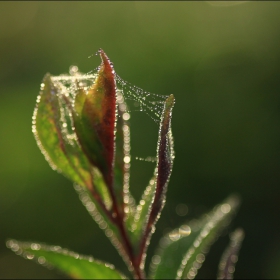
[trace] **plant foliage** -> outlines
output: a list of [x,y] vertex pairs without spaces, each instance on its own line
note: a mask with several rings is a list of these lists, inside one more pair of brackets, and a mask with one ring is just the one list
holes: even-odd
[[[104,231],[119,252],[135,279],[145,279],[145,258],[150,239],[155,230],[155,225],[165,204],[168,183],[171,175],[174,158],[174,148],[171,127],[172,110],[175,102],[174,96],[170,95],[164,102],[159,130],[155,171],[137,206],[129,190],[130,150],[130,139],[129,114],[122,90],[118,89],[113,65],[105,53],[100,48],[101,63],[90,84],[85,84],[81,75],[60,76],[56,77],[46,74],[43,80],[34,113],[32,129],[39,147],[51,167],[61,173],[73,182],[82,202],[95,220]],[[239,204],[237,196],[232,196],[196,223],[191,222],[172,231],[160,241],[160,246],[153,257],[148,278],[161,279],[193,279],[204,261],[206,253],[223,228],[227,226],[235,213]],[[29,259],[36,260],[39,264],[56,268],[71,277],[79,279],[124,279],[128,277],[115,270],[114,266],[70,251],[57,246],[49,246],[37,243],[25,243],[10,239],[6,244],[12,251]],[[236,258],[243,236],[240,230],[233,234],[231,244],[222,258],[218,274],[219,278],[232,277]],[[61,79],[69,79],[72,89],[67,91]]]

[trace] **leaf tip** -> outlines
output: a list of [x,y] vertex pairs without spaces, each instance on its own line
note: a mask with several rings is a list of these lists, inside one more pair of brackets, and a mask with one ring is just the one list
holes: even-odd
[[100,48],[98,51],[99,54],[101,58],[102,62],[104,65],[108,65],[112,66],[112,64],[109,59],[105,52],[104,53],[103,49]]
[[43,78],[43,82],[51,82],[51,74],[50,73],[46,73]]
[[166,100],[165,102],[168,108],[169,107],[173,107],[175,103],[175,98],[173,94],[171,94]]
[[175,98],[173,94],[171,94],[165,101],[163,112],[162,118],[162,122],[163,126],[165,126],[168,130],[170,127],[169,122],[171,119],[172,110],[174,106],[175,102]]

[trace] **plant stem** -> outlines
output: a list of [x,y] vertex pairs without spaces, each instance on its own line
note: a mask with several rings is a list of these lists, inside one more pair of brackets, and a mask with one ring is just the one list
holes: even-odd
[[135,279],[146,279],[145,274],[143,270],[140,267],[133,252],[132,244],[131,243],[124,226],[123,219],[121,218],[122,219],[118,219],[118,226],[120,230],[121,235],[125,245],[126,245],[126,251],[129,258],[131,262],[131,265],[133,269]]
[[113,207],[113,212],[115,215],[114,219],[115,223],[118,228],[124,244],[124,249],[128,258],[131,263],[126,264],[133,269],[132,270],[135,279],[146,279],[144,271],[140,268],[139,262],[137,262],[137,259],[134,253],[133,247],[130,239],[125,228],[123,215],[119,210],[116,198],[112,187],[113,177],[111,177],[108,183],[109,187],[109,192],[112,199]]

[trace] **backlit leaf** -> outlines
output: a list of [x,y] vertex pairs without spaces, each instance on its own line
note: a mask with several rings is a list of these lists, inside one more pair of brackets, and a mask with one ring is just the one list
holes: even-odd
[[208,214],[203,218],[197,221],[192,221],[188,224],[184,224],[179,228],[172,231],[160,241],[160,246],[152,260],[150,271],[150,277],[156,279],[193,279],[196,275],[198,270],[202,265],[209,248],[221,232],[224,227],[228,225],[236,211],[239,204],[238,198],[234,196],[230,197],[220,205],[216,206],[213,211]]
[[108,187],[112,189],[113,181],[113,165],[115,144],[114,142],[115,138],[116,110],[116,87],[114,70],[108,58],[104,52],[101,50],[99,51],[102,61],[97,76],[94,83],[87,92],[77,95],[75,101],[75,108],[77,112],[74,116],[74,123],[77,136],[83,150],[90,162],[100,170]]
[[219,264],[219,269],[217,279],[233,279],[233,274],[235,270],[235,266],[237,261],[238,261],[238,255],[242,242],[244,238],[244,231],[241,229],[236,229],[230,236],[230,243],[229,245],[224,252],[221,258],[221,260]]
[[[142,236],[143,232],[143,224],[144,226],[147,221],[153,199],[155,194],[156,180],[156,176],[155,176],[150,180],[149,184],[145,190],[136,209],[135,214],[133,218],[132,224],[130,226],[132,232],[131,237],[133,241],[133,243],[138,245],[139,241]],[[140,248],[136,248],[137,251]]]
[[93,257],[83,256],[77,253],[62,248],[58,246],[48,246],[43,244],[33,243],[25,243],[12,240],[7,241],[7,247],[9,248],[17,254],[22,255],[24,258],[37,261],[40,264],[50,268],[55,268],[66,274],[72,278],[77,279],[125,279],[127,278],[116,270],[115,270],[113,265],[109,264],[93,259]]
[[154,230],[154,226],[159,217],[164,205],[168,182],[171,174],[174,159],[173,140],[171,129],[171,121],[172,111],[175,101],[173,95],[170,95],[166,100],[162,114],[157,147],[157,164],[154,177],[145,191],[139,205],[137,207],[137,212],[135,216],[135,223],[133,227],[136,239],[140,241],[139,254],[142,257],[138,260],[142,263],[145,257],[145,252],[151,236]]
[[61,94],[59,94],[59,90],[52,81],[51,77],[48,73],[44,78],[41,87],[41,91],[37,99],[37,105],[34,112],[33,119],[33,125],[32,130],[35,136],[38,145],[41,151],[52,168],[63,174],[71,180],[83,186],[91,187],[92,181],[89,162],[80,149],[73,134],[71,123],[69,125],[69,111]]

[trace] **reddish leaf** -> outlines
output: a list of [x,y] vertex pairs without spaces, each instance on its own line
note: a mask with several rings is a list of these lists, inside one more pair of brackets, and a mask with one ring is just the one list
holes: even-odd
[[115,74],[112,65],[103,50],[99,51],[102,60],[96,80],[88,92],[77,95],[75,102],[75,108],[78,109],[76,114],[74,117],[74,123],[77,136],[83,150],[91,163],[98,168],[103,175],[107,184],[111,189],[113,181],[113,171],[114,149],[116,113],[116,93]]
[[173,145],[173,138],[171,132],[171,119],[172,109],[174,105],[174,96],[170,95],[166,101],[165,106],[163,113],[161,122],[160,135],[158,143],[157,154],[158,159],[157,170],[157,177],[156,182],[157,180],[156,191],[155,196],[150,216],[150,221],[151,223],[155,222],[157,216],[163,208],[165,200],[165,195],[167,188],[168,181],[171,174],[173,163],[174,156]]
[[157,150],[157,159],[156,178],[156,182],[153,201],[149,209],[148,218],[145,226],[143,231],[142,238],[140,245],[139,257],[138,261],[140,263],[144,261],[145,252],[150,238],[153,231],[154,225],[158,219],[163,208],[165,201],[165,196],[167,189],[168,182],[171,174],[173,163],[174,156],[173,145],[173,139],[171,129],[171,121],[172,109],[174,105],[175,100],[173,95],[170,95],[165,102],[165,104],[162,115]]

